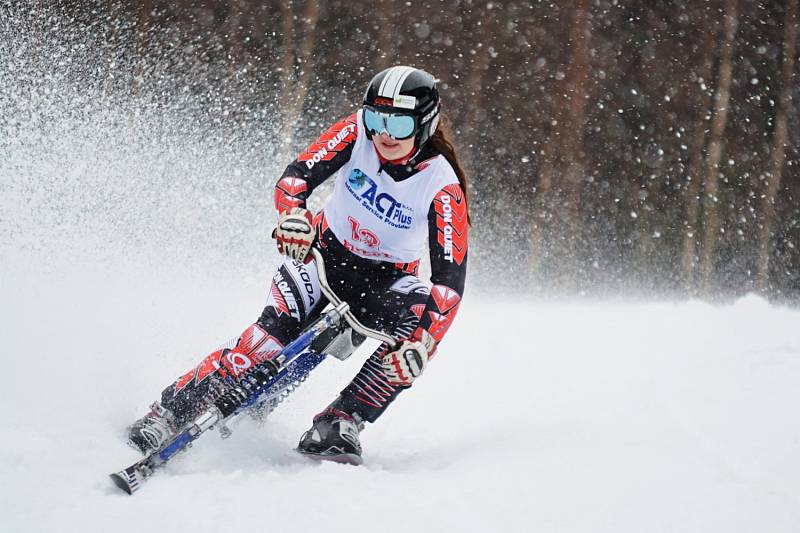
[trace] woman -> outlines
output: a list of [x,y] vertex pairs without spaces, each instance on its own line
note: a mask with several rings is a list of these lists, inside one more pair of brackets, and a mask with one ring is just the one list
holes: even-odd
[[[273,234],[280,252],[288,256],[274,276],[266,307],[258,320],[241,334],[168,387],[146,416],[130,427],[130,441],[144,453],[157,448],[205,406],[204,401],[248,368],[275,355],[321,312],[324,305],[315,268],[310,262],[310,246],[316,242],[324,258],[330,285],[366,326],[388,332],[402,341],[395,351],[384,345],[371,355],[353,380],[328,407],[315,417],[311,428],[302,436],[297,451],[310,456],[360,464],[361,458],[359,435],[366,422],[375,422],[394,399],[420,376],[455,317],[463,292],[466,269],[468,224],[466,178],[452,146],[439,126],[440,102],[435,80],[428,72],[399,65],[380,72],[370,81],[361,110],[334,125],[285,169],[275,188],[275,205],[280,219]],[[306,209],[306,199],[319,184],[336,173],[335,189],[321,212],[314,216]],[[416,275],[426,237],[429,243],[433,287],[429,289]]]

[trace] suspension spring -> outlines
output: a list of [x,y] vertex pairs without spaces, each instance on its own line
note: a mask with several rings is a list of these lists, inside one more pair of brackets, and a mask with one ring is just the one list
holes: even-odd
[[[262,420],[274,410],[307,379],[309,372],[307,372],[302,375],[294,379],[284,386],[277,395],[269,400],[255,406],[257,408],[250,410],[250,414],[254,419]],[[276,386],[280,386],[279,382]],[[288,375],[287,377],[283,379],[288,379]]]
[[234,413],[237,409],[261,389],[267,385],[272,377],[276,376],[280,369],[278,364],[272,360],[268,360],[241,376],[235,384],[213,402],[224,418]]

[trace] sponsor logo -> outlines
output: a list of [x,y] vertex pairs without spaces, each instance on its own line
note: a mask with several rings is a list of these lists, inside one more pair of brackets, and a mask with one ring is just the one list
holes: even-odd
[[308,169],[312,169],[314,165],[325,159],[330,152],[337,152],[336,148],[350,135],[356,130],[356,124],[348,123],[338,132],[315,152],[311,156],[305,163]]
[[297,275],[293,276],[298,285],[302,286],[308,297],[308,309],[310,309],[316,304],[315,291],[315,287],[310,275],[302,263],[292,261],[292,265]]
[[399,108],[414,109],[416,105],[416,97],[407,95],[398,94],[394,99],[394,106]]
[[390,288],[390,290],[407,295],[411,293],[422,294],[429,294],[430,290],[427,285],[415,276],[405,276],[395,282]]
[[242,373],[253,365],[253,361],[246,355],[242,353],[230,350],[225,351],[223,365],[232,373],[234,377],[239,377]]
[[409,229],[413,221],[413,209],[399,202],[388,193],[380,191],[376,182],[359,169],[354,169],[348,177],[346,187],[353,197],[360,202],[363,207],[381,221],[390,226],[402,229]]
[[[276,310],[277,308],[279,316],[285,312],[299,321],[301,320],[299,309],[294,295],[288,282],[283,277],[280,272],[276,272],[273,282],[278,294],[273,290],[272,295],[277,301]],[[280,299],[276,298],[280,295]]]
[[353,189],[358,190],[362,188],[366,182],[368,176],[358,169],[354,169],[348,177],[348,181],[349,189]]
[[450,203],[451,199],[450,195],[446,194],[442,194],[440,197],[442,204],[443,213],[442,218],[445,224],[443,230],[444,242],[443,244],[444,256],[446,260],[452,263],[453,261],[453,242],[452,211],[452,207]]
[[316,301],[314,297],[314,286],[312,282],[309,274],[303,269],[300,273],[300,277],[303,283],[302,284],[305,289],[309,299],[309,307],[313,306]]
[[351,231],[353,240],[362,243],[371,249],[379,248],[380,240],[375,233],[367,229],[360,227],[360,222],[351,216],[347,216],[351,226]]
[[256,324],[246,329],[238,339],[235,349],[225,348],[215,351],[200,362],[197,366],[178,379],[175,385],[174,395],[176,395],[194,380],[196,386],[209,376],[216,373],[224,377],[231,375],[235,377],[239,376],[246,370],[256,364],[271,358],[278,354],[284,346]]
[[[430,120],[438,113],[438,107],[432,110],[426,115],[421,119],[420,123],[423,124],[427,123]],[[432,133],[435,129],[436,125],[432,125],[431,131]],[[438,120],[437,123],[438,125]]]
[[467,251],[468,219],[466,199],[457,183],[454,183],[443,188],[435,197],[434,204],[437,217],[436,223],[438,228],[437,241],[442,250],[443,258],[448,261],[463,264]]
[[391,260],[396,259],[392,255],[381,251],[377,251],[361,248],[346,239],[343,243],[345,249],[363,257]]

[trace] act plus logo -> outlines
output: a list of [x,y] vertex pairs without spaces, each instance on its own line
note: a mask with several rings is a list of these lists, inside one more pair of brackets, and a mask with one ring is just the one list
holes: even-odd
[[360,202],[362,206],[386,224],[397,228],[406,229],[410,228],[413,221],[413,209],[399,202],[387,192],[381,192],[376,182],[359,169],[353,169],[347,179],[346,186],[349,192]]

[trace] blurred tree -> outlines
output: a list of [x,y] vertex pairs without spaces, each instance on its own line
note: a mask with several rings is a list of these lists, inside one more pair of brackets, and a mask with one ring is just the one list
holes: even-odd
[[705,168],[703,213],[704,217],[703,223],[704,229],[701,253],[701,285],[704,292],[708,292],[714,272],[714,263],[717,258],[716,252],[720,228],[719,197],[719,186],[720,162],[725,140],[724,134],[727,122],[730,100],[730,90],[733,67],[733,55],[736,31],[738,24],[738,0],[725,0],[723,41],[721,45],[718,80],[714,100],[714,113]]
[[[1,33],[24,28],[27,47],[9,51],[9,39],[0,39],[0,61],[47,63],[47,76],[79,85],[98,86],[111,101],[134,100],[150,108],[183,105],[181,112],[218,139],[248,143],[247,152],[260,160],[285,159],[334,120],[356,109],[369,77],[392,64],[412,64],[439,77],[445,110],[473,182],[473,266],[480,271],[509,271],[508,282],[548,289],[559,285],[573,292],[648,290],[740,294],[758,285],[770,296],[800,293],[800,152],[796,138],[800,120],[793,102],[800,94],[794,73],[797,1],[725,0],[622,2],[618,0],[536,0],[427,0],[405,4],[386,0],[122,0],[39,0],[2,5]],[[47,79],[31,75],[20,90],[35,94]],[[98,61],[77,64],[82,50],[94,50]],[[263,185],[277,170],[271,167],[251,182]]]
[[[296,124],[304,105],[314,67],[312,55],[317,38],[316,33],[321,7],[317,0],[305,0],[305,5],[299,27],[295,22],[295,16],[289,2],[280,3],[282,7],[283,53],[283,86],[279,106],[282,116],[282,127],[280,135],[281,142],[287,147],[292,146]],[[299,45],[295,44],[298,37],[300,41]]]
[[575,257],[576,249],[573,243],[580,242],[581,224],[579,214],[579,207],[585,168],[584,132],[586,124],[586,104],[588,97],[588,86],[591,28],[589,24],[589,0],[574,0],[568,43],[570,52],[566,73],[555,97],[549,118],[553,127],[544,145],[537,189],[538,201],[534,209],[546,213],[557,213],[556,217],[547,224],[547,230],[543,235],[542,217],[531,216],[532,266],[538,270],[542,252],[542,239],[548,239],[555,244],[556,261],[562,264],[557,271],[561,286],[574,288],[576,283]]
[[378,35],[378,56],[376,59],[376,70],[382,70],[394,65],[396,60],[396,44],[397,32],[395,31],[394,24],[396,12],[396,3],[392,0],[376,0],[377,12],[377,25],[375,30]]
[[709,9],[709,3],[712,7],[715,2],[708,2],[698,15],[703,21],[704,35],[700,52],[702,59],[696,78],[692,80],[691,86],[693,95],[694,116],[689,143],[691,151],[687,173],[684,199],[685,207],[685,222],[683,229],[681,264],[685,289],[691,292],[696,288],[695,271],[700,234],[698,224],[700,209],[701,191],[704,163],[706,159],[706,139],[707,123],[711,115],[712,93],[710,86],[713,66],[717,54],[716,42],[718,31],[718,17],[714,16],[713,9]]
[[149,32],[150,20],[153,9],[153,0],[142,0],[139,15],[137,28],[140,50],[144,54],[148,46],[148,41],[147,37]]
[[794,89],[794,69],[796,57],[796,47],[798,19],[797,14],[798,0],[787,0],[786,12],[784,22],[783,58],[782,65],[782,87],[778,106],[768,178],[768,185],[763,197],[761,213],[763,218],[758,238],[757,271],[757,288],[763,292],[769,287],[769,265],[773,239],[773,231],[776,215],[776,199],[781,186],[788,135],[788,116],[793,112],[792,93]]

